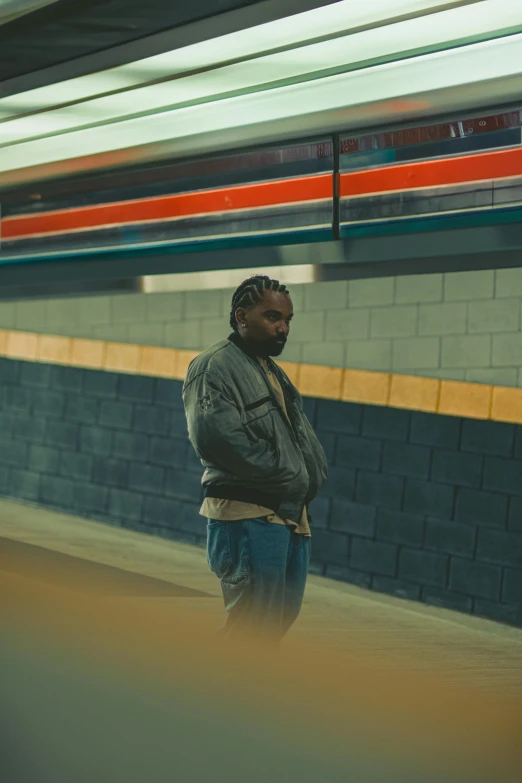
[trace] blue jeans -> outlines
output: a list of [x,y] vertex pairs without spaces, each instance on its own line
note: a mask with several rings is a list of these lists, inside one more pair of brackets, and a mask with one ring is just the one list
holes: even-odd
[[310,560],[311,538],[295,533],[291,527],[269,522],[264,517],[237,521],[221,521],[209,519],[207,526],[207,561],[213,573],[220,579],[227,617],[225,625],[221,630],[225,635],[230,636],[247,632],[266,634],[267,638],[278,641],[286,634],[300,613]]

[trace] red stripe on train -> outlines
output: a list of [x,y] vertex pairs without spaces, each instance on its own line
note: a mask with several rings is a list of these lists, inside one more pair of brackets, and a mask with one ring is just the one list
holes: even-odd
[[4,240],[98,228],[106,226],[128,224],[223,212],[240,209],[251,209],[289,203],[333,198],[333,184],[332,173],[264,183],[259,183],[121,202],[47,212],[36,215],[23,215],[4,218],[1,223],[1,235]]
[[522,174],[522,148],[512,149],[478,154],[390,166],[382,168],[341,174],[340,193],[341,197],[376,194],[388,192],[413,190],[421,188],[442,186],[491,180],[517,176]]

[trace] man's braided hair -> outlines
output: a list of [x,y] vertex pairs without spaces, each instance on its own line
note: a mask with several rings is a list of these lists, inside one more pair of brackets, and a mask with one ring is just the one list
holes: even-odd
[[270,279],[268,276],[256,275],[244,281],[240,285],[235,292],[232,299],[232,308],[230,318],[230,324],[233,329],[237,331],[237,323],[235,315],[237,309],[256,305],[263,296],[266,291],[273,291],[288,294],[288,290],[285,285],[280,284],[279,281]]

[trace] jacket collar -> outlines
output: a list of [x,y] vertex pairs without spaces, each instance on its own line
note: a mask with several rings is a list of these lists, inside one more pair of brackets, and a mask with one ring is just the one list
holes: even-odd
[[228,340],[237,346],[240,350],[251,358],[257,360],[256,354],[251,350],[247,344],[241,337],[238,333],[234,331],[229,335]]
[[[242,352],[254,360],[258,363],[256,354],[251,350],[247,344],[236,331],[229,335],[228,340],[238,347]],[[272,368],[284,390],[288,393],[290,390],[285,378],[282,374],[277,364],[269,358],[268,360]]]

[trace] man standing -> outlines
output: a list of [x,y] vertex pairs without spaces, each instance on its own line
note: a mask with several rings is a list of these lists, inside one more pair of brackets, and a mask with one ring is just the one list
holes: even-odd
[[245,631],[261,633],[271,640],[280,641],[300,613],[309,564],[311,539],[308,507],[327,478],[327,461],[323,450],[304,412],[301,396],[283,371],[270,357],[281,355],[288,338],[293,311],[292,303],[286,287],[265,276],[256,276],[243,281],[233,296],[231,318],[232,334],[204,351],[190,364],[183,389],[183,398],[190,440],[205,469],[202,481],[206,496],[200,512],[207,518],[207,560],[212,571],[220,578],[227,616],[223,631],[227,635]]

